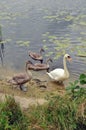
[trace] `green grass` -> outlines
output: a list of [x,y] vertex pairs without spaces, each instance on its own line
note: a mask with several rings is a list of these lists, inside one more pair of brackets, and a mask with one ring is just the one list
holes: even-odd
[[70,83],[66,90],[66,92],[62,95],[60,95],[60,94],[48,97],[48,103],[45,104],[40,106],[39,103],[37,106],[35,105],[29,107],[26,111],[22,111],[19,105],[15,102],[14,98],[10,97],[6,97],[6,99],[3,104],[2,102],[0,105],[0,130],[86,130],[86,76],[85,74],[81,74],[79,78],[79,79],[72,83]]
[[0,130],[27,130],[28,126],[27,128],[27,119],[23,112],[22,111],[19,105],[19,104],[16,103],[14,99],[15,98],[10,97],[6,97],[5,102],[2,102],[0,106]]
[[69,87],[68,86],[67,91],[64,96],[58,95],[54,96],[50,98],[48,104],[41,106],[36,106],[29,108],[28,112],[27,112],[29,120],[30,125],[29,129],[31,130],[39,128],[45,130],[85,130],[86,128],[86,88],[80,86],[82,85],[86,85],[86,75],[82,74],[79,79],[80,80],[73,82],[75,83],[71,83]]

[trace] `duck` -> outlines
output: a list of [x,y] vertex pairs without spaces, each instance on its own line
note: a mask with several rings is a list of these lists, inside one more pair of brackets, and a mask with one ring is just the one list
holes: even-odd
[[28,67],[26,63],[26,72],[17,74],[12,77],[8,82],[13,85],[19,86],[20,90],[23,90],[23,85],[32,79],[32,74],[30,70],[29,71]]
[[50,58],[48,58],[46,62],[47,63],[44,63],[40,64],[42,63],[37,63],[33,64],[30,60],[26,62],[28,65],[28,69],[30,69],[36,71],[43,70],[47,70],[48,73],[49,71],[50,66],[48,62],[50,62],[48,61],[52,62],[52,59]]
[[45,49],[41,48],[39,53],[34,52],[30,51],[29,54],[29,55],[32,59],[40,61],[42,63],[43,63],[43,59],[42,52],[44,52],[44,50]]
[[69,61],[69,63],[72,59],[70,55],[69,54],[65,54],[63,58],[63,63],[64,69],[60,68],[57,68],[49,72],[47,72],[47,75],[52,79],[60,83],[63,83],[63,81],[69,78],[69,72],[67,68],[66,61]]

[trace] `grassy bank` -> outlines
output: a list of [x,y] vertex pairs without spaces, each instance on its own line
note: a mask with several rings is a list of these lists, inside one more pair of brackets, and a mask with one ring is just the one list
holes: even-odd
[[26,111],[22,111],[19,105],[15,102],[14,98],[10,97],[6,97],[6,100],[0,104],[0,129],[3,130],[86,130],[86,76],[85,74],[81,74],[79,79],[74,82],[75,83],[70,83],[66,90],[65,94],[62,95],[58,94],[51,96],[47,96],[47,99],[45,99],[49,102],[41,106],[39,104],[36,106],[30,106]]
[[[57,95],[52,97],[48,99],[49,101],[49,103],[47,105],[34,107],[29,108],[27,113],[28,115],[30,125],[29,130],[36,129],[38,129],[37,128],[41,130],[41,129],[46,130],[85,130],[86,128],[86,86],[85,88],[86,82],[86,75],[82,74],[79,79],[80,80],[75,81],[74,83],[70,83],[69,87],[67,87],[67,90],[65,94],[61,96],[62,95]],[[84,88],[83,86],[84,84]]]

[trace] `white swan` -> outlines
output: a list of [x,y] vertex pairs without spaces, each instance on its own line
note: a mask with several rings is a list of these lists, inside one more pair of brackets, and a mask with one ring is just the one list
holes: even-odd
[[65,54],[63,58],[63,62],[64,68],[65,69],[57,68],[48,73],[47,71],[47,73],[51,79],[56,80],[54,81],[62,82],[67,79],[69,78],[69,74],[66,64],[66,60],[71,61],[72,59],[69,54]]

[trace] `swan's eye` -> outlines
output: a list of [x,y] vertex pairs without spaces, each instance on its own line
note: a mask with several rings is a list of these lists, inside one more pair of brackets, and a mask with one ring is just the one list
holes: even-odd
[[68,58],[71,58],[69,55]]

